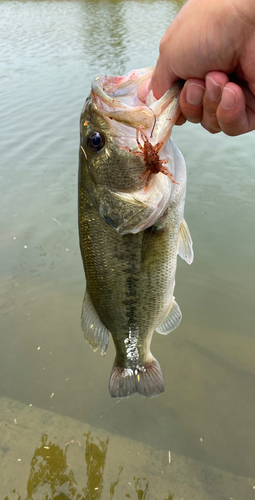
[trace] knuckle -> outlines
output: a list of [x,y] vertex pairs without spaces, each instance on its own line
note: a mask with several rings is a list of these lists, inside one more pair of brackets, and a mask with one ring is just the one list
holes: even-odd
[[218,123],[214,123],[208,122],[204,120],[202,120],[201,123],[202,127],[212,134],[216,134],[220,132],[221,130],[220,125],[219,127]]
[[170,43],[172,38],[171,33],[171,25],[163,36],[160,41],[159,48],[159,53],[161,57],[162,55],[162,54],[170,52],[169,51],[169,43]]

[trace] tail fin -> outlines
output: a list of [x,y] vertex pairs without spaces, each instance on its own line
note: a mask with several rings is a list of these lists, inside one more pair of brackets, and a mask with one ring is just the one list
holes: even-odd
[[136,367],[135,369],[123,368],[117,365],[116,360],[115,361],[112,370],[109,383],[109,392],[112,397],[121,398],[128,397],[136,393],[140,394],[143,397],[150,398],[158,395],[164,391],[165,386],[164,377],[160,365],[156,359],[152,357],[152,360],[142,367]]

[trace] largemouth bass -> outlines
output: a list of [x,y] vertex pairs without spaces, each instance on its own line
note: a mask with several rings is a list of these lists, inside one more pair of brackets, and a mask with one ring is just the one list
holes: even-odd
[[135,393],[148,397],[153,397],[164,391],[165,384],[163,374],[158,362],[151,353],[150,346],[154,330],[165,335],[175,329],[181,321],[181,311],[174,298],[175,274],[178,254],[190,264],[193,259],[192,240],[186,223],[183,217],[186,186],[186,168],[184,159],[170,137],[172,128],[180,113],[179,102],[180,87],[177,83],[158,101],[149,93],[145,104],[138,100],[137,91],[142,82],[150,78],[154,68],[146,68],[141,70],[135,70],[121,77],[99,76],[92,83],[92,88],[81,114],[80,130],[79,199],[79,225],[80,245],[86,278],[86,290],[82,310],[81,324],[86,339],[93,349],[105,354],[111,332],[116,349],[116,355],[109,383],[109,390],[112,397],[127,397]]

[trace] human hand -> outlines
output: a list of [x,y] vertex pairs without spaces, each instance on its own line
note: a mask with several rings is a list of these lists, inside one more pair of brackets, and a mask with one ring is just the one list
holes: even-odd
[[[163,37],[160,44],[160,53],[155,70],[149,85],[149,90],[152,89],[155,97],[159,98],[180,78],[186,80],[180,96],[181,116],[177,123],[181,124],[188,120],[195,123],[201,123],[203,127],[212,133],[222,132],[232,136],[243,134],[255,129],[255,0],[189,0],[181,10]],[[139,92],[142,99],[148,89],[142,86]]]

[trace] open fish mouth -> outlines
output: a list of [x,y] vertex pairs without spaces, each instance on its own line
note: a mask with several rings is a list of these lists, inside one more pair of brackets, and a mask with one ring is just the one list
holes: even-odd
[[184,183],[185,168],[178,168],[175,173],[175,163],[182,163],[178,153],[170,138],[173,127],[180,113],[179,99],[182,83],[178,82],[158,100],[149,92],[144,103],[139,100],[137,92],[141,84],[151,79],[154,67],[131,71],[123,76],[113,76],[99,75],[92,82],[91,93],[86,103],[81,124],[84,135],[83,147],[87,147],[86,128],[91,129],[99,139],[103,137],[103,146],[99,151],[99,155],[89,156],[88,167],[91,177],[98,187],[94,192],[98,210],[102,218],[121,235],[129,233],[135,234],[151,226],[162,216],[172,200],[183,187]]
[[171,134],[172,128],[178,118],[180,113],[179,102],[179,95],[183,85],[180,80],[158,100],[156,100],[151,90],[148,94],[145,103],[142,103],[137,96],[137,91],[141,84],[151,78],[154,68],[151,67],[138,70],[133,70],[123,76],[112,76],[100,75],[95,78],[92,83],[91,94],[95,110],[100,114],[108,121],[111,128],[115,128],[114,122],[136,128],[142,126],[144,130],[148,130],[152,140],[151,143],[155,144],[160,141],[165,145]]

